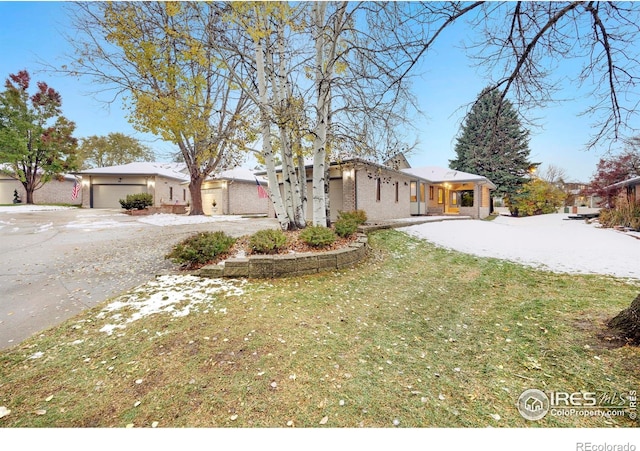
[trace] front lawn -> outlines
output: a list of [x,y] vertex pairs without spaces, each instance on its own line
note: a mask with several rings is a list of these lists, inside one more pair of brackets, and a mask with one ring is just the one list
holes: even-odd
[[638,423],[626,417],[548,415],[538,422],[523,419],[516,408],[518,397],[526,389],[567,392],[627,393],[639,387],[640,351],[629,346],[618,347],[603,334],[602,322],[629,305],[640,286],[608,277],[559,275],[497,260],[475,257],[439,248],[391,229],[370,234],[372,252],[368,261],[358,267],[334,273],[286,279],[225,282],[187,277],[174,278],[164,286],[158,282],[99,306],[0,355],[0,405],[11,411],[0,419],[1,427],[384,427],[635,427]]

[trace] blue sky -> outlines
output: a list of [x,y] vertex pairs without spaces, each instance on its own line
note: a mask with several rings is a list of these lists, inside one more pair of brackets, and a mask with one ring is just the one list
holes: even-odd
[[[45,81],[63,95],[63,113],[77,124],[76,136],[105,135],[111,132],[120,132],[136,136],[152,147],[160,159],[168,159],[174,147],[149,135],[137,133],[126,120],[126,111],[119,105],[113,105],[108,109],[89,95],[91,88],[89,80],[82,81],[41,72],[41,61],[56,65],[64,64],[63,54],[68,53],[68,46],[63,35],[69,28],[64,2],[0,2],[0,16],[2,23],[0,30],[0,79],[4,80],[11,73],[26,69],[31,73],[33,81]],[[455,137],[470,103],[487,84],[458,45],[464,36],[464,27],[457,26],[443,33],[442,38],[421,63],[420,72],[414,83],[414,89],[425,116],[415,116],[416,134],[408,137],[408,141],[418,140],[418,146],[408,158],[413,167],[429,165],[448,166],[448,161],[454,157]],[[564,168],[570,179],[577,181],[588,181],[595,170],[597,162],[607,149],[585,151],[585,145],[589,138],[591,118],[577,116],[588,104],[584,100],[554,106],[535,112],[543,127],[531,129],[531,160]],[[574,93],[571,89],[565,96],[572,97]],[[622,146],[614,145],[613,150]]]

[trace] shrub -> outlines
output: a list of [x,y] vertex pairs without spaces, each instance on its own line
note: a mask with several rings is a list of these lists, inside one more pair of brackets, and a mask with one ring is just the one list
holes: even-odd
[[614,210],[607,208],[602,208],[599,213],[598,220],[600,224],[604,227],[613,227],[616,225],[614,216]]
[[640,203],[635,202],[624,195],[617,200],[614,208],[605,209],[601,209],[599,216],[599,221],[603,227],[614,227],[618,226],[627,227],[634,229],[638,229],[640,226]]
[[339,212],[338,216],[338,220],[344,219],[345,220],[353,220],[357,225],[361,225],[365,223],[368,219],[364,210],[354,210],[356,211],[343,212]]
[[287,239],[286,235],[281,230],[271,229],[263,230],[257,232],[250,237],[249,244],[251,248],[254,252],[266,254],[272,253],[276,253],[286,245]]
[[320,226],[309,226],[300,233],[300,239],[304,241],[307,244],[314,247],[326,247],[334,243],[337,237],[334,231],[329,228]]
[[148,193],[141,193],[137,194],[131,194],[126,196],[126,199],[120,199],[119,201],[122,207],[127,210],[140,210],[144,209],[149,206],[153,205],[153,196]]
[[335,223],[334,227],[337,235],[344,238],[348,237],[352,235],[356,232],[359,225],[353,218],[339,218]]
[[565,193],[553,184],[540,179],[535,179],[523,184],[518,192],[509,198],[509,207],[510,211],[513,216],[527,216],[543,214],[555,213],[559,207],[563,204],[566,197]]
[[229,236],[220,230],[216,232],[201,232],[186,239],[174,246],[170,253],[165,256],[166,259],[170,259],[175,263],[182,264],[188,267],[209,262],[219,256],[227,253],[236,241],[235,238]]

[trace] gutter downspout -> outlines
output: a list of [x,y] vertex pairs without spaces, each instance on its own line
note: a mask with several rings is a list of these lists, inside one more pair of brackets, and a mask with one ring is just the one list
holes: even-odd
[[354,166],[354,205],[356,212],[358,209],[358,199],[357,180],[357,175],[358,171],[355,165]]
[[227,184],[227,189],[225,190],[226,200],[226,212],[223,214],[229,215],[230,209],[230,193],[231,187],[234,181],[235,180],[228,180],[226,186]]

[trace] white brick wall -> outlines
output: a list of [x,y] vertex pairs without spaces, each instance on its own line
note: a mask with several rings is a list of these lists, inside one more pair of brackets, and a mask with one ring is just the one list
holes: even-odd
[[[357,169],[355,179],[357,198],[357,209],[365,211],[369,220],[377,220],[406,218],[411,216],[410,211],[410,177],[401,175],[391,171],[374,172],[363,169]],[[377,179],[380,179],[380,200],[377,199]],[[398,184],[398,201],[396,201],[396,181]]]
[[[82,193],[79,193],[77,199],[72,199],[73,180],[60,181],[54,180],[47,183],[42,187],[34,192],[34,204],[60,204],[81,205],[82,201]],[[17,180],[6,177],[0,178],[0,204],[9,204],[13,203],[13,197],[14,190],[17,190],[22,202],[26,203],[26,192],[22,184]]]
[[267,214],[269,210],[270,199],[260,198],[258,194],[257,184],[255,182],[231,181],[228,184],[228,209],[226,214],[238,215],[243,214]]
[[154,196],[154,206],[160,206],[164,204],[178,204],[183,205],[190,201],[190,193],[187,185],[178,180],[157,176],[159,177],[155,177],[155,186],[148,191]]

